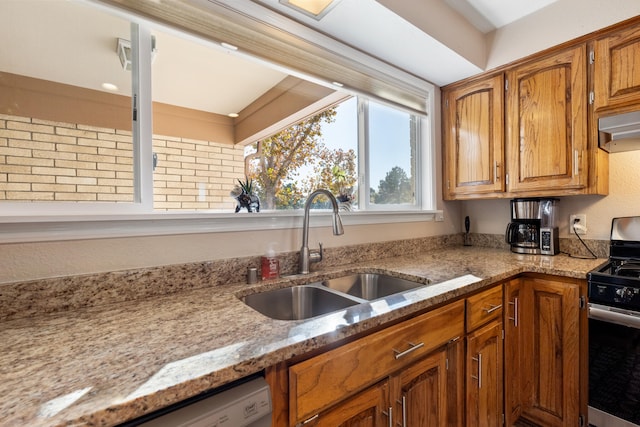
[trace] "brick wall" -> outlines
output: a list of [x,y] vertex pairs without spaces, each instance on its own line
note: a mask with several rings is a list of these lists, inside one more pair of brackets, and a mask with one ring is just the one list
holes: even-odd
[[[17,201],[131,202],[133,197],[132,132],[105,128],[27,118],[0,114],[0,200]],[[153,149],[158,155],[158,166],[154,173],[154,208],[161,210],[217,210],[232,211],[236,204],[228,194],[236,183],[236,179],[244,177],[243,147],[205,141],[155,135],[153,141]]]

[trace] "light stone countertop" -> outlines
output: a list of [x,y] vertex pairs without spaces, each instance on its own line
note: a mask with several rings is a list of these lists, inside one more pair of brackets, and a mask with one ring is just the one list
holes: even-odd
[[397,297],[356,306],[331,314],[303,321],[281,321],[268,319],[243,304],[238,296],[265,289],[300,283],[302,279],[296,276],[254,285],[236,284],[188,290],[181,293],[0,322],[0,396],[0,426],[108,426],[115,425],[256,372],[277,363],[416,313],[524,272],[530,272],[582,278],[606,259],[588,260],[572,258],[565,255],[549,256],[516,255],[504,250],[472,247],[451,247],[419,254],[368,261],[311,273],[306,279],[337,276],[346,272],[366,271],[379,272],[431,283]]

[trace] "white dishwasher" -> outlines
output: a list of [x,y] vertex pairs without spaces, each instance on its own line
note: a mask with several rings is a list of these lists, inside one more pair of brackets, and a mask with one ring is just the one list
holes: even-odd
[[193,401],[192,400],[168,408],[164,411],[149,415],[131,423],[127,423],[122,426],[167,427],[270,427],[272,419],[272,404],[269,386],[263,377],[258,377],[249,381],[227,387],[220,391]]

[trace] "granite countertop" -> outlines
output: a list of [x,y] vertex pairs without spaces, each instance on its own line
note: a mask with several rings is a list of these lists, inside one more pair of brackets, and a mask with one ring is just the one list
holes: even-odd
[[296,276],[254,285],[236,284],[188,290],[179,293],[0,322],[0,338],[3,347],[0,357],[0,426],[115,425],[256,372],[280,362],[413,314],[524,272],[533,272],[580,278],[606,260],[582,260],[563,255],[549,256],[516,255],[504,250],[468,247],[456,247],[412,255],[374,260],[312,273],[303,279],[336,276],[346,272],[375,271],[431,283],[395,298],[360,305],[331,314],[303,321],[281,321],[268,319],[244,305],[238,296],[264,289],[300,283],[302,278]]

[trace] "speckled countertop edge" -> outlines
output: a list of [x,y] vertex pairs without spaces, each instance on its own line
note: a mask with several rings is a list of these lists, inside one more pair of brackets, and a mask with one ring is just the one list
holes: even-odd
[[[522,273],[529,272],[580,278],[606,260],[583,260],[560,255],[554,257],[517,255],[501,249],[452,247],[438,250],[332,266],[305,277],[294,276],[251,286],[240,284],[191,289],[177,293],[50,314],[46,316],[8,320],[0,324],[0,341],[4,347],[0,357],[0,425],[7,426],[95,425],[108,426],[120,423],[261,370],[276,363],[304,354],[387,323],[393,322]],[[292,285],[354,271],[375,271],[425,282],[428,278],[431,284],[406,293],[400,298],[381,300],[305,321],[277,321],[266,318],[243,304],[238,297],[249,292]]]

